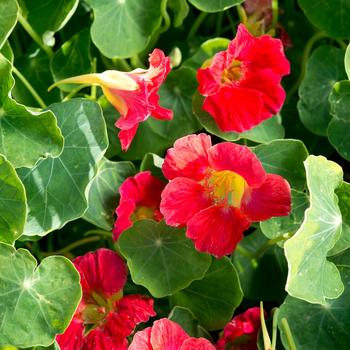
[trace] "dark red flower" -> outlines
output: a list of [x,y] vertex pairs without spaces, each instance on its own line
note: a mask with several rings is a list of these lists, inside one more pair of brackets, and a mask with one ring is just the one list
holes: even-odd
[[242,238],[244,230],[248,228],[252,222],[265,220],[275,216],[284,216],[289,214],[291,202],[290,186],[287,181],[278,175],[266,173],[258,159],[248,147],[228,142],[220,143],[212,146],[210,136],[203,134],[186,136],[176,141],[173,148],[168,150],[162,169],[165,177],[171,180],[162,193],[160,208],[167,224],[173,226],[187,226],[186,236],[193,240],[196,248],[200,251],[204,251],[219,257],[231,253]]
[[83,297],[70,325],[64,333],[56,338],[61,350],[126,350],[128,345],[127,337],[131,334],[138,323],[145,322],[152,316],[156,316],[153,307],[153,299],[139,295],[128,295],[123,297],[123,289],[127,276],[127,268],[122,259],[113,251],[106,249],[100,249],[95,252],[91,252],[76,258],[73,262],[80,275]]
[[192,349],[201,350],[215,350],[215,348],[207,339],[190,337],[178,324],[165,318],[164,318],[154,322],[153,326],[145,329],[136,333],[129,347],[129,350],[194,350]]
[[242,23],[238,28],[237,35],[230,43],[227,50],[217,53],[212,60],[209,66],[198,70],[197,77],[199,84],[199,92],[205,97],[203,107],[215,120],[221,130],[226,131],[243,132],[250,129],[276,114],[282,107],[285,97],[285,92],[280,83],[283,76],[289,73],[289,63],[284,54],[282,42],[266,34],[258,38],[251,35]]
[[255,307],[249,309],[242,314],[236,316],[225,326],[222,338],[219,339],[216,346],[217,350],[258,350],[257,343],[258,335],[261,327],[260,314],[260,307]]
[[100,85],[107,100],[120,112],[120,117],[115,124],[120,129],[119,136],[123,151],[128,149],[136,133],[139,123],[145,121],[148,117],[152,116],[157,119],[171,120],[173,116],[173,111],[160,107],[158,92],[160,86],[165,80],[170,70],[170,59],[164,55],[163,50],[155,49],[150,55],[149,59],[150,67],[148,70],[140,69],[136,69],[130,72],[125,72],[109,70],[99,74],[87,74],[62,80],[52,85],[52,87],[61,84],[73,83],[86,84],[95,84]]
[[162,214],[160,213],[159,206],[161,197],[161,193],[165,186],[166,183],[151,175],[150,171],[145,171],[137,174],[136,176],[127,178],[119,188],[120,196],[120,201],[118,206],[116,209],[117,218],[114,225],[113,234],[113,239],[117,240],[122,232],[133,225],[134,221],[147,218],[159,221],[163,218]]

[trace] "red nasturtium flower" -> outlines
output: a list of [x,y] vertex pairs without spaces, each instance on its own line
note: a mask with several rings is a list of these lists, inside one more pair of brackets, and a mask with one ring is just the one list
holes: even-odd
[[149,171],[143,171],[132,177],[127,178],[119,188],[120,198],[119,204],[116,210],[117,218],[114,225],[113,234],[113,239],[117,240],[123,231],[132,226],[134,221],[148,218],[158,221],[162,220],[163,216],[160,212],[159,207],[161,197],[161,193],[165,186],[165,183],[152,175]]
[[157,119],[170,120],[173,116],[173,112],[160,106],[159,101],[158,90],[160,86],[165,80],[170,70],[170,59],[164,55],[163,50],[155,49],[150,55],[149,59],[150,67],[148,70],[142,69],[136,69],[130,72],[125,72],[109,70],[99,74],[95,73],[82,75],[62,80],[53,85],[70,83],[89,84],[95,84],[100,85],[106,98],[120,113],[120,117],[115,124],[121,130],[118,134],[123,151],[128,149],[136,133],[139,123],[145,121],[150,116]]
[[203,134],[186,136],[176,141],[173,148],[168,150],[162,169],[165,177],[171,180],[162,193],[160,208],[167,224],[173,226],[187,226],[186,236],[193,240],[196,248],[200,251],[207,252],[218,257],[231,253],[242,238],[244,231],[249,228],[251,222],[263,221],[274,216],[284,216],[289,214],[291,202],[290,186],[286,180],[278,175],[266,173],[260,161],[248,147],[228,142],[220,143],[212,146],[210,136]]
[[153,307],[153,299],[139,295],[127,295],[123,297],[122,289],[127,280],[127,268],[121,257],[109,249],[100,249],[95,252],[90,252],[81,257],[77,257],[73,262],[80,275],[83,296],[71,323],[64,334],[57,336],[57,340],[61,350],[126,350],[128,346],[127,337],[131,334],[138,323],[145,322],[155,314]]
[[199,82],[199,91],[204,97],[203,109],[211,114],[222,131],[233,132],[243,132],[250,129],[276,114],[281,108],[285,99],[285,92],[280,83],[283,76],[289,73],[290,69],[289,63],[284,54],[282,42],[267,35],[256,38],[248,32],[242,23],[238,28],[236,37],[230,43],[227,50],[217,53],[212,60],[197,72],[197,78]]
[[260,312],[260,307],[254,307],[249,309],[242,314],[236,316],[226,325],[224,329],[222,338],[219,339],[216,346],[218,350],[258,350],[257,343],[258,335],[261,327]]
[[140,331],[135,334],[132,342],[129,347],[129,350],[194,350],[192,349],[201,350],[215,350],[215,348],[207,339],[190,337],[178,324],[165,318],[163,318],[154,322],[153,326]]

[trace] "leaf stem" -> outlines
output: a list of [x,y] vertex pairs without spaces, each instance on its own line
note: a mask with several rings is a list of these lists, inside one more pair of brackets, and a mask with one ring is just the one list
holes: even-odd
[[242,5],[237,5],[239,6],[236,6],[238,16],[240,20],[240,22],[246,26],[248,18],[247,19],[247,15],[245,11],[245,10]]
[[66,101],[71,99],[72,98],[81,90],[90,86],[91,85],[83,84],[85,85],[81,85],[74,89],[66,95],[62,101]]
[[278,308],[274,308],[273,311],[273,317],[272,334],[272,343],[271,350],[276,350],[277,334],[277,328],[278,320],[279,310]]
[[161,5],[161,14],[164,20],[164,24],[161,28],[160,31],[159,35],[160,34],[167,31],[169,29],[171,22],[171,20],[167,11],[167,1],[169,0],[162,0]]
[[112,238],[112,233],[109,231],[102,230],[100,229],[91,229],[93,230],[89,230],[84,233],[84,236],[94,235],[98,234],[97,235],[103,236],[108,238]]
[[21,25],[31,38],[46,52],[49,57],[52,57],[53,55],[53,51],[49,46],[45,45],[40,37],[34,30],[29,23],[21,13],[19,11],[18,16],[18,20]]
[[190,30],[188,35],[188,39],[191,39],[195,35],[202,24],[203,22],[206,18],[208,14],[208,13],[205,12],[201,12],[194,22]]
[[260,316],[262,335],[263,333],[264,349],[267,350],[271,350],[271,342],[268,331],[266,325],[264,311],[263,307],[263,303],[261,300],[260,305]]
[[101,240],[101,237],[99,236],[91,236],[79,240],[70,244],[63,248],[55,251],[49,252],[42,252],[42,255],[47,256],[62,254],[64,254],[78,247],[83,245]]
[[281,322],[282,328],[286,336],[286,338],[288,345],[289,350],[297,350],[297,348],[292,335],[288,322],[286,318],[282,318]]
[[272,0],[272,22],[271,27],[275,29],[277,25],[278,21],[279,9],[278,0]]
[[325,33],[321,31],[320,32],[316,32],[308,41],[304,48],[304,52],[303,50],[301,65],[300,74],[298,78],[288,92],[286,100],[288,101],[291,97],[298,89],[305,75],[306,70],[307,62],[312,50],[315,43],[319,40],[328,37],[326,33]]
[[33,87],[29,82],[20,72],[15,66],[12,66],[12,70],[13,72],[19,79],[31,94],[34,98],[41,108],[47,108],[46,104],[45,103]]

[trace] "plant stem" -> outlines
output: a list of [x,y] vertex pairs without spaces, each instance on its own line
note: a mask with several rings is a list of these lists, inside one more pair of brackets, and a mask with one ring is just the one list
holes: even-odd
[[[92,84],[91,87],[91,93],[90,95],[92,100],[96,100],[96,90],[97,88],[95,84]],[[92,73],[96,73],[96,70],[97,60],[95,56],[92,60]]]
[[341,48],[345,50],[347,49],[347,45],[343,40],[339,39],[335,39],[335,40]]
[[103,236],[108,238],[112,238],[112,233],[109,231],[102,230],[98,229],[91,229],[93,230],[86,231],[84,234],[84,236],[94,235],[98,234],[97,235]]
[[242,5],[238,5],[237,7],[236,5],[237,13],[238,15],[241,23],[245,25],[247,24],[247,15]]
[[263,302],[260,302],[260,312],[261,328],[263,337],[264,345],[264,349],[267,350],[271,350],[271,342],[266,325],[264,311],[263,306]]
[[92,237],[87,237],[79,240],[70,244],[63,248],[52,252],[43,252],[41,253],[45,256],[57,255],[60,254],[64,254],[78,247],[83,245],[101,240],[101,237],[99,236],[90,236]]
[[31,38],[46,52],[49,57],[53,56],[53,50],[48,46],[44,44],[41,38],[34,30],[29,23],[23,16],[19,11],[18,16],[18,20],[21,25]]
[[306,71],[306,67],[308,59],[310,55],[314,45],[318,40],[328,37],[326,33],[319,31],[321,32],[316,32],[308,41],[305,47],[303,52],[301,65],[300,74],[297,80],[288,92],[286,100],[288,101],[294,93],[298,90],[299,86],[303,79]]
[[271,350],[276,350],[277,334],[277,328],[278,320],[279,310],[280,309],[277,308],[273,309],[273,317],[272,334],[272,343]]
[[271,27],[275,29],[277,25],[278,21],[278,10],[279,12],[278,0],[272,0],[272,22]]
[[289,350],[297,350],[297,348],[292,335],[288,322],[286,318],[282,318],[281,322],[282,328],[286,336],[286,338],[288,345]]
[[208,14],[209,13],[203,12],[202,11],[198,17],[197,17],[192,26],[190,30],[188,35],[188,39],[190,39],[193,37],[194,37],[198,30],[201,25],[206,18]]
[[169,15],[167,11],[167,1],[169,0],[162,0],[161,5],[161,14],[164,20],[164,24],[161,28],[160,31],[159,35],[160,34],[167,31],[169,29],[171,22]]
[[74,89],[65,96],[63,100],[64,101],[70,100],[72,98],[81,90],[85,88],[90,86],[91,85],[83,84],[85,85],[81,85]]
[[19,71],[15,66],[12,66],[12,70],[15,75],[17,76],[27,89],[32,95],[37,102],[41,108],[47,108],[46,104],[45,103],[33,87],[29,82]]

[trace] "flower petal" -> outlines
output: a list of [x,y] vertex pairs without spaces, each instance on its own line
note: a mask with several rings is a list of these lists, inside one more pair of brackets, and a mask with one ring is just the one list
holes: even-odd
[[192,338],[192,337],[185,340],[180,349],[181,350],[191,350],[195,349],[198,350],[215,350],[215,348],[207,339],[203,338]]
[[186,177],[194,179],[202,179],[209,164],[207,152],[211,145],[211,141],[210,136],[203,134],[198,135],[190,135],[180,138],[174,143],[174,147],[168,150],[162,167],[163,173],[167,179],[172,179],[178,176]]
[[225,86],[216,94],[206,97],[203,104],[203,110],[207,111],[215,120],[219,127],[222,131],[235,132],[239,133],[248,130],[257,125],[266,118],[262,118],[262,113],[264,104],[262,92],[258,91],[254,89]]
[[181,177],[177,177],[168,184],[163,191],[161,196],[162,198],[160,206],[160,209],[164,217],[167,224],[173,226],[184,225],[196,214],[200,211],[210,206],[211,202],[205,193],[203,186],[191,179]]
[[124,339],[133,332],[137,324],[143,322],[147,322],[149,318],[156,315],[153,306],[154,302],[153,299],[145,296],[137,295],[127,295],[118,301],[115,307],[116,311],[109,314],[106,323],[105,328],[112,337],[115,342],[116,343],[120,342],[120,339]]
[[161,193],[165,186],[165,183],[152,175],[149,171],[143,171],[132,177],[127,178],[119,188],[120,200],[118,207],[116,209],[117,219],[116,219],[113,231],[113,239],[117,240],[122,232],[126,229],[132,226],[131,216],[134,212],[137,206],[142,206],[151,208],[154,214],[154,219],[158,220],[162,219],[159,210],[159,206],[161,198]]
[[123,129],[119,131],[118,135],[121,145],[121,147],[123,151],[127,151],[129,148],[136,134],[138,128],[138,124],[135,125],[129,129]]
[[126,282],[127,276],[127,270],[126,265],[120,256],[112,250],[101,248],[94,252],[90,252],[82,256],[76,258],[73,262],[79,273],[81,278],[81,283],[83,291],[83,299],[90,299],[92,292],[98,293],[107,298],[120,291]]
[[185,331],[176,323],[165,318],[155,321],[152,328],[151,337],[151,344],[153,349],[176,350],[180,350],[183,343],[189,337]]
[[228,142],[222,142],[210,148],[208,152],[209,158],[209,163],[215,171],[228,170],[232,171],[243,177],[249,186],[256,187],[261,185],[265,180],[267,175],[260,161],[256,156],[248,147]]
[[[116,342],[112,339],[111,335],[102,328],[98,327],[90,331],[85,338],[83,350],[127,350],[128,346],[127,338],[120,339],[120,341]],[[75,350],[79,350],[78,348]]]
[[128,349],[129,350],[153,350],[153,348],[150,341],[152,328],[148,326],[148,328],[138,332],[134,335],[133,340]]
[[207,252],[219,258],[225,255],[232,253],[238,243],[243,238],[243,233],[251,224],[243,217],[238,209],[233,207],[213,206],[199,212],[188,222],[186,235],[194,241],[196,249],[203,252]]
[[74,350],[81,349],[83,345],[83,341],[84,327],[82,321],[77,318],[73,318],[71,322],[68,327],[63,334],[59,335],[57,335],[56,340],[59,345],[61,350]]
[[247,191],[242,200],[241,209],[243,215],[250,221],[260,221],[268,219],[275,216],[285,216],[289,215],[291,208],[291,192],[289,184],[285,179],[278,175],[272,174],[268,174],[264,183],[259,187],[251,189],[251,192]]

